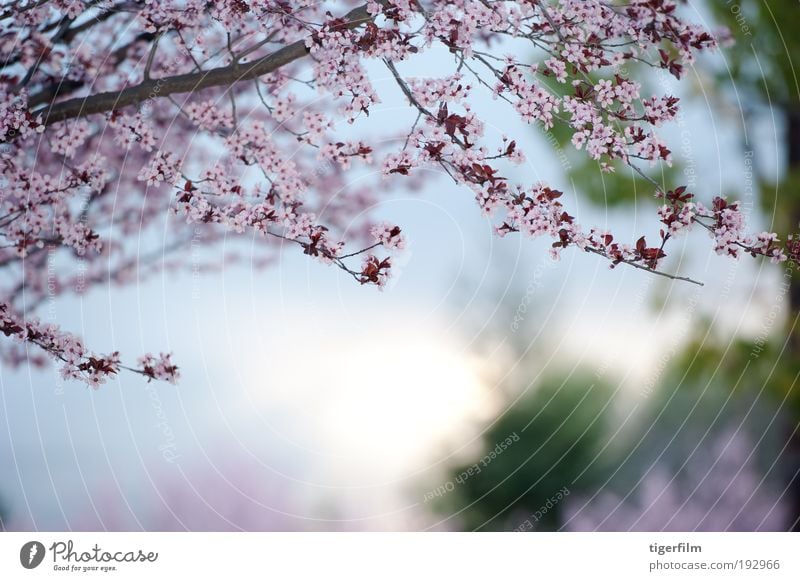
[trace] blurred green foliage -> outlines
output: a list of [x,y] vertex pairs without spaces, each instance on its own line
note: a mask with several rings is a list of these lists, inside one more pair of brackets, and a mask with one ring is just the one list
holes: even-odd
[[[800,83],[796,69],[800,61],[800,40],[795,23],[800,13],[800,5],[794,0],[737,0],[728,2],[709,2],[708,6],[717,20],[729,28],[735,42],[724,50],[726,69],[718,71],[719,84],[726,88],[722,96],[737,107],[741,107],[746,124],[743,129],[750,135],[753,129],[748,122],[756,114],[767,115],[770,123],[778,124],[779,155],[788,161],[778,183],[758,182],[761,206],[772,223],[769,228],[783,234],[797,232],[800,219]],[[770,327],[771,335],[760,338],[758,343],[739,341],[717,347],[699,340],[697,352],[691,348],[686,352],[697,356],[684,362],[692,373],[702,374],[718,364],[732,386],[753,383],[764,386],[778,404],[785,401],[794,418],[800,417],[800,391],[796,387],[797,375],[800,371],[800,329],[793,322],[800,308],[800,274],[797,268],[788,263],[774,302],[788,314],[787,321],[791,326],[782,330],[779,323]],[[748,144],[759,155],[759,142]]]
[[0,532],[6,531],[6,524],[8,520],[7,508],[4,503],[2,497],[0,497]]
[[[462,519],[464,529],[515,530],[537,513],[535,530],[556,530],[562,523],[563,505],[557,503],[543,514],[541,510],[556,493],[567,486],[571,494],[593,493],[601,487],[629,493],[649,467],[659,462],[678,472],[684,466],[686,453],[709,443],[713,435],[738,424],[752,435],[762,461],[774,463],[761,469],[780,481],[791,507],[789,523],[800,514],[800,492],[792,481],[796,474],[800,444],[795,428],[800,417],[800,329],[797,318],[800,307],[797,273],[782,279],[773,306],[779,306],[774,322],[758,338],[720,337],[710,331],[710,321],[696,323],[690,341],[669,363],[653,391],[647,395],[636,425],[626,432],[625,446],[605,446],[616,426],[609,411],[610,390],[587,377],[562,382],[554,378],[544,382],[502,415],[482,437],[486,450],[516,431],[521,440],[433,504],[440,513]],[[717,84],[710,96],[738,108],[734,119],[744,117],[748,134],[751,115],[765,112],[786,131],[778,153],[790,161],[778,184],[759,183],[762,207],[775,220],[772,228],[780,233],[796,232],[800,215],[800,74],[800,36],[794,30],[800,7],[796,0],[719,0],[705,3],[718,22],[728,26],[737,43],[723,49],[724,65],[715,70]],[[571,146],[569,127],[559,122],[542,136],[552,145],[576,190],[601,207],[628,206],[645,199],[653,200],[653,184],[618,165],[616,173],[603,175],[598,164]],[[669,190],[681,182],[678,163],[671,168],[659,166],[649,171],[649,176]],[[453,466],[450,473],[453,479],[473,465]],[[788,313],[789,329],[781,330],[782,313]],[[759,151],[758,143],[748,143],[746,147]],[[628,72],[639,79],[643,71]],[[651,86],[653,94],[665,92]]]
[[734,0],[730,1],[712,1],[707,3],[716,18],[729,29],[735,41],[734,46],[723,49],[729,70],[724,73],[730,83],[731,78],[739,88],[747,91],[744,97],[755,97],[778,107],[798,102],[798,80],[796,68],[800,62],[800,37],[796,29],[799,6],[795,0]]
[[[461,520],[461,528],[469,530],[513,530],[523,526],[526,520],[534,524],[537,530],[555,530],[561,521],[560,515],[563,505],[556,499],[565,493],[574,494],[586,489],[601,476],[603,468],[597,460],[611,423],[612,393],[608,387],[589,376],[576,374],[564,381],[554,378],[541,383],[512,405],[483,435],[484,451],[471,463],[453,467],[449,473],[455,488],[436,499],[433,505],[438,512]],[[493,458],[489,454],[512,433],[518,435],[519,439]],[[464,478],[472,467],[473,474]],[[481,470],[474,475],[476,465]]]
[[[762,192],[761,205],[764,211],[775,218],[774,229],[780,232],[795,232],[800,218],[800,80],[796,70],[800,60],[800,37],[795,30],[800,7],[795,0],[738,0],[727,2],[708,2],[714,17],[729,29],[735,44],[724,49],[725,68],[716,72],[720,87],[725,87],[724,98],[741,110],[746,123],[754,114],[768,115],[771,122],[783,127],[784,137],[783,149],[779,154],[788,158],[788,166],[779,183],[760,183]],[[758,143],[752,145],[758,154]]]
[[690,391],[701,390],[712,383],[725,385],[733,397],[746,399],[755,396],[768,400],[792,417],[800,417],[800,402],[798,380],[800,373],[800,362],[789,347],[789,343],[775,340],[774,332],[780,336],[780,319],[776,317],[775,329],[766,327],[759,336],[749,339],[736,337],[723,341],[707,335],[708,325],[699,324],[695,329],[694,337],[672,363],[672,371],[665,384]]

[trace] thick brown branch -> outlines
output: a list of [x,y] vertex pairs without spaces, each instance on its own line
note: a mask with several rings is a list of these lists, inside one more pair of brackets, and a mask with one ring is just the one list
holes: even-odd
[[[84,80],[61,80],[45,87],[35,94],[28,98],[28,103],[29,107],[35,107],[52,102],[55,98],[66,95],[79,89],[85,85]],[[155,34],[146,32],[140,34],[130,42],[113,51],[109,56],[109,62],[116,66],[123,62],[135,44],[141,42],[149,42],[155,39]]]
[[[166,97],[173,94],[188,93],[211,87],[229,86],[238,82],[250,80],[271,73],[283,66],[306,56],[309,51],[304,40],[300,40],[250,63],[235,63],[207,71],[192,73],[157,79],[146,80],[135,86],[116,91],[101,93],[82,98],[75,98],[45,107],[35,112],[34,117],[41,115],[46,126],[69,119],[112,111],[160,97]],[[352,29],[373,19],[367,11],[367,6],[363,5],[350,11],[345,17],[346,23],[345,28]]]

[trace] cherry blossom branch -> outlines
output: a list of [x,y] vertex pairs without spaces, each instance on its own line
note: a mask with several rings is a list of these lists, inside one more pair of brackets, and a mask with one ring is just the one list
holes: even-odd
[[645,266],[629,259],[616,259],[608,255],[601,250],[587,247],[584,251],[596,254],[614,262],[619,262],[647,272],[656,275],[673,280],[686,282],[700,286],[704,286],[704,283],[691,278],[672,274]]
[[[236,83],[254,79],[268,74],[296,60],[308,55],[309,49],[305,40],[299,40],[266,56],[245,64],[235,61],[227,66],[215,68],[204,72],[192,73],[156,79],[145,80],[135,86],[116,91],[95,94],[84,98],[77,98],[53,104],[37,111],[33,112],[33,117],[43,117],[43,125],[48,126],[69,119],[84,117],[95,114],[113,111],[144,102],[155,97],[166,97],[173,94],[190,93],[212,87],[228,87]],[[366,4],[349,11],[344,17],[343,29],[352,29],[374,20],[367,10]]]
[[65,379],[78,379],[96,388],[123,369],[145,376],[148,380],[159,379],[175,384],[179,378],[178,366],[173,365],[169,354],[161,354],[158,358],[148,354],[139,359],[139,367],[132,367],[121,364],[118,351],[105,356],[88,352],[80,339],[69,333],[61,331],[57,325],[41,323],[38,319],[27,320],[15,314],[8,304],[0,301],[0,332],[20,342],[34,345],[46,352],[50,357],[62,363],[61,374]]
[[[678,100],[671,95],[647,95],[624,64],[637,61],[668,71],[678,78],[698,53],[716,46],[708,31],[683,19],[673,0],[629,0],[622,4],[588,0],[428,0],[371,0],[337,18],[334,3],[228,1],[122,2],[99,14],[95,0],[27,4],[12,22],[0,19],[0,34],[9,39],[0,89],[0,178],[0,265],[3,269],[0,302],[11,306],[22,289],[33,306],[49,297],[48,285],[70,285],[49,272],[54,246],[83,261],[82,284],[93,285],[115,273],[111,256],[125,278],[127,237],[152,235],[168,206],[185,218],[192,231],[174,223],[179,242],[203,227],[203,244],[212,245],[232,232],[295,243],[312,259],[340,268],[361,284],[387,285],[394,252],[405,245],[399,225],[374,223],[368,212],[384,191],[403,186],[418,189],[428,167],[441,168],[461,191],[469,191],[500,237],[511,233],[550,240],[554,259],[570,247],[676,281],[700,282],[658,269],[673,239],[698,225],[712,236],[717,253],[735,257],[747,253],[777,262],[800,259],[800,242],[789,236],[783,244],[771,233],[747,235],[739,205],[718,195],[707,209],[681,187],[670,190],[647,177],[638,165],[670,163],[671,153],[656,128],[677,118]],[[643,236],[631,244],[616,241],[611,233],[582,227],[562,203],[562,192],[547,185],[513,180],[504,167],[526,159],[513,136],[494,137],[470,102],[474,83],[489,90],[516,120],[508,129],[528,131],[527,125],[566,131],[573,146],[610,172],[623,163],[653,183],[659,203],[660,240],[649,244]],[[376,124],[368,140],[348,140],[338,124],[364,123],[381,97],[365,63],[383,61],[413,112],[402,134]],[[444,48],[454,56],[434,78],[405,77],[399,73],[432,47]],[[113,356],[83,358],[74,365],[85,379],[103,367],[123,369]],[[350,180],[347,171],[356,163],[366,166],[365,179]],[[506,41],[514,42],[515,56],[502,56]],[[128,21],[112,16],[135,6]],[[79,20],[82,10],[94,10],[95,19]],[[173,184],[177,190],[174,201],[163,195]],[[278,244],[266,242],[267,261]],[[62,100],[82,89],[90,95]],[[389,189],[376,180],[395,180]],[[52,340],[33,337],[47,348]],[[139,371],[154,365],[147,359]]]

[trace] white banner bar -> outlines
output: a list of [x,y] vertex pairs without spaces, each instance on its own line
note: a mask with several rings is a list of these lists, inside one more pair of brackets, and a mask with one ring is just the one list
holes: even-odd
[[786,533],[353,533],[0,533],[0,580],[74,579],[146,580],[205,579],[248,580],[252,579],[307,580],[345,579],[352,581],[431,579],[564,579],[593,578],[621,580],[666,579],[800,580],[800,536]]

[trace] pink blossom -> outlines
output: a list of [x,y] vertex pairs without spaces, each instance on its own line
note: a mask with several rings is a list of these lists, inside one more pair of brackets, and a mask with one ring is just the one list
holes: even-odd
[[406,240],[402,234],[401,229],[397,226],[385,222],[373,227],[370,232],[376,242],[388,250],[403,250],[406,246]]
[[[48,287],[86,292],[92,285],[130,282],[164,267],[187,267],[184,254],[147,263],[132,240],[163,240],[154,257],[195,238],[214,246],[230,235],[256,237],[264,265],[285,248],[345,271],[356,283],[386,286],[393,266],[388,253],[406,246],[400,225],[376,224],[372,211],[388,186],[418,190],[431,175],[446,175],[453,189],[471,195],[502,237],[516,231],[532,238],[547,237],[555,256],[572,247],[608,259],[611,266],[630,263],[654,271],[665,257],[671,237],[699,226],[707,230],[720,254],[764,256],[775,262],[800,259],[800,239],[747,234],[739,204],[715,200],[709,210],[682,193],[657,191],[662,207],[651,218],[663,225],[660,240],[623,240],[582,227],[553,185],[531,183],[508,167],[526,158],[519,139],[532,123],[564,132],[577,150],[597,161],[603,171],[672,162],[670,146],[655,130],[676,118],[679,100],[670,95],[644,95],[628,64],[643,62],[680,78],[699,53],[716,47],[712,34],[685,19],[673,1],[630,0],[623,8],[597,0],[502,2],[431,0],[424,14],[413,0],[367,1],[363,8],[303,1],[251,2],[246,0],[143,2],[133,11],[104,12],[99,4],[82,0],[54,0],[37,7],[10,4],[0,26],[0,46],[6,65],[0,84],[0,232],[5,240],[0,256],[7,272],[0,293],[5,313],[44,302]],[[64,375],[98,385],[122,367],[115,355],[99,356],[56,331],[25,327],[32,319],[24,312],[5,323],[8,339],[32,343],[61,364]],[[499,138],[472,105],[477,87],[490,90],[515,134]],[[401,133],[372,121],[375,109],[386,95],[401,95],[405,106],[396,116],[406,124]],[[150,379],[175,380],[168,357],[146,357],[138,370]],[[48,280],[47,260],[52,253],[67,260],[80,257],[86,273],[58,272]],[[412,74],[433,52],[442,51],[453,56],[423,78]],[[163,217],[171,212],[182,219],[171,220],[165,237]],[[512,43],[514,54],[496,53]]]

